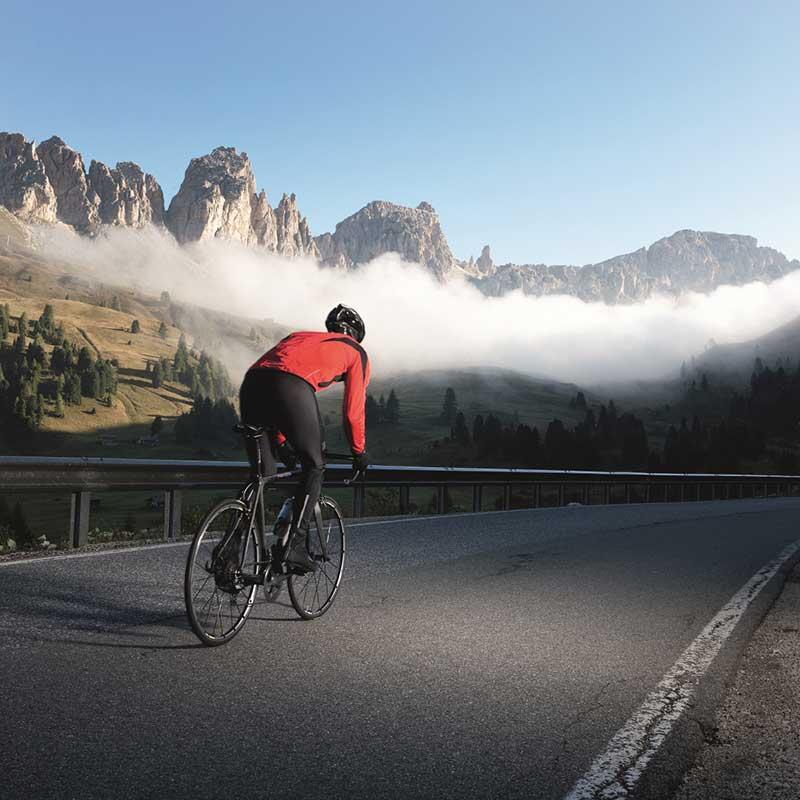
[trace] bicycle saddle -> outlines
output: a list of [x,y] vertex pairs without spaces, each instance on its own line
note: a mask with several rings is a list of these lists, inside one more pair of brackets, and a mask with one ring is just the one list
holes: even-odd
[[233,431],[247,436],[256,438],[261,436],[266,432],[263,426],[253,426],[245,424],[238,424],[233,427]]

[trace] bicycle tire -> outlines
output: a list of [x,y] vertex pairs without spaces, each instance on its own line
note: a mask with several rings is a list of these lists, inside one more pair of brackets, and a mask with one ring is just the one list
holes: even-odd
[[[217,646],[228,642],[241,630],[253,606],[258,588],[255,584],[234,589],[219,577],[210,567],[218,562],[213,560],[215,545],[219,543],[232,525],[246,524],[248,511],[246,504],[239,500],[230,499],[219,503],[207,514],[194,537],[188,554],[184,580],[184,596],[188,618],[193,631],[205,646]],[[260,541],[254,526],[240,548],[237,568],[242,572],[255,573],[260,556]],[[222,614],[223,597],[227,597],[228,614]],[[200,593],[209,589],[206,601],[200,600]],[[224,514],[229,514],[229,519],[224,519]],[[218,528],[219,524],[223,526],[222,532]]]
[[[313,519],[309,532],[309,551],[318,564],[318,570],[301,575],[290,575],[287,582],[291,602],[297,614],[303,619],[310,620],[320,617],[329,610],[339,590],[344,567],[346,548],[346,533],[341,511],[333,498],[321,497],[319,501],[324,532],[319,530]],[[329,558],[328,562],[322,560],[322,549],[320,540],[323,535],[327,537],[326,542]]]

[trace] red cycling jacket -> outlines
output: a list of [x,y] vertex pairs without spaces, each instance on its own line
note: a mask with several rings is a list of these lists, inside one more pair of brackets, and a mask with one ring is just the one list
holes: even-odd
[[293,374],[305,380],[317,391],[328,387],[335,382],[345,381],[345,390],[343,404],[344,427],[353,451],[358,454],[365,450],[365,408],[366,390],[370,377],[370,366],[367,354],[360,344],[348,335],[328,332],[297,332],[288,335],[252,365],[250,369],[261,368],[275,369]]

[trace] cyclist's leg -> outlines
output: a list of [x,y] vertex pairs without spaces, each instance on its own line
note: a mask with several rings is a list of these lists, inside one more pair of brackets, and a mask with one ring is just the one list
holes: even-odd
[[289,560],[307,567],[311,566],[307,556],[302,559],[306,537],[316,504],[320,496],[325,465],[323,453],[323,431],[316,396],[311,386],[296,376],[284,373],[273,373],[272,382],[271,407],[274,414],[274,422],[284,434],[294,450],[302,468],[295,496],[293,530],[295,534]]
[[[270,381],[265,379],[264,371],[252,370],[246,374],[240,389],[240,408],[242,423],[257,426],[271,426]],[[262,476],[269,476],[275,474],[276,470],[275,459],[270,445],[269,436],[265,434],[257,439],[245,438],[245,443],[248,459],[251,465],[251,478],[256,478],[258,461],[260,453]]]

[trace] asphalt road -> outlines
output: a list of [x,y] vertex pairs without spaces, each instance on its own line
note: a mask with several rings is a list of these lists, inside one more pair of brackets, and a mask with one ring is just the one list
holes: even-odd
[[[289,605],[258,603],[242,633],[228,646],[210,649],[198,645],[185,620],[181,590],[186,545],[0,566],[0,798],[228,798],[562,798],[709,620],[756,571],[798,537],[799,500],[742,501],[553,509],[352,524],[345,581],[333,610],[316,622],[300,622]],[[658,797],[683,771],[682,726],[642,780],[641,794]],[[713,688],[780,586],[780,574],[751,610],[706,679]],[[718,695],[701,690],[694,714],[708,714]]]

